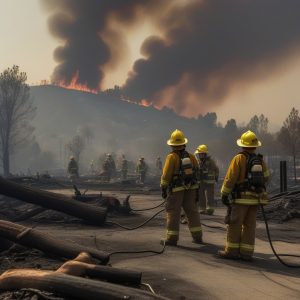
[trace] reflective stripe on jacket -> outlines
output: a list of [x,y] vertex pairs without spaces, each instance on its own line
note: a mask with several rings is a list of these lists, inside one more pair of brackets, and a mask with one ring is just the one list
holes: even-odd
[[[235,186],[241,184],[245,182],[245,178],[247,165],[247,157],[243,154],[240,153],[233,158],[228,169],[227,173],[222,186],[221,193],[223,195],[228,195],[231,193]],[[235,204],[254,205],[263,204],[267,204],[268,200],[268,196],[266,192],[258,193],[251,191],[242,191],[238,193],[238,197],[234,201]],[[269,176],[269,172],[264,161],[262,164],[265,181],[267,183]],[[248,151],[249,153],[253,153],[253,151]]]

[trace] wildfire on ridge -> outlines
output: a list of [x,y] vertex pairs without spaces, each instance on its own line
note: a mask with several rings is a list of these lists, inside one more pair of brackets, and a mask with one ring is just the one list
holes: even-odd
[[[69,84],[66,84],[63,80],[59,82],[53,83],[52,84],[52,85],[61,87],[67,89],[72,90],[76,90],[95,94],[99,94],[99,92],[100,91],[91,89],[85,84],[81,84],[77,83],[78,77],[79,75],[77,71]],[[140,106],[145,107],[152,107],[158,110],[162,110],[160,109],[162,108],[145,99],[143,99],[139,102],[136,102],[122,96],[121,96],[120,100],[123,101]],[[51,85],[50,81],[48,80],[41,80],[38,85]]]
[[79,72],[77,71],[73,76],[69,84],[66,84],[64,80],[53,84],[55,85],[66,89],[75,90],[91,93],[96,94],[98,94],[98,90],[92,89],[91,89],[86,85],[88,84],[81,84],[77,82],[79,77]]
[[139,101],[139,105],[146,107],[153,106],[153,104],[145,99],[142,99],[140,103]]
[[158,110],[161,110],[161,107],[158,106],[153,104],[154,103],[147,101],[149,100],[143,99],[139,102],[136,102],[124,97],[121,97],[121,101],[123,101],[136,105],[144,107],[152,107]]

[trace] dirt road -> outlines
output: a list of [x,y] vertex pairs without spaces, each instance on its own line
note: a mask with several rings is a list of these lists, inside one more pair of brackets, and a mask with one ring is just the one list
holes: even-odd
[[[180,240],[178,247],[167,247],[165,253],[160,255],[146,254],[117,254],[111,256],[111,264],[116,267],[123,267],[143,272],[143,282],[151,284],[155,292],[172,299],[300,299],[300,269],[287,269],[280,265],[274,257],[267,241],[264,226],[261,222],[258,223],[255,260],[251,263],[236,261],[223,260],[216,257],[215,253],[224,246],[225,238],[224,226],[222,222],[225,212],[224,208],[218,208],[215,216],[204,216],[201,221],[207,225],[223,227],[219,229],[203,227],[205,245],[196,245],[191,242],[191,238],[186,225],[181,225]],[[126,231],[114,226],[108,226],[100,228],[83,225],[78,222],[61,222],[57,220],[52,223],[39,224],[32,222],[23,223],[29,226],[35,226],[40,230],[49,232],[59,237],[110,252],[121,251],[161,250],[159,242],[164,235],[164,212],[143,228],[132,231]],[[282,253],[300,254],[300,221],[292,221],[283,225],[277,224],[271,225],[274,240],[282,240],[275,243],[277,250]],[[1,260],[1,271],[10,267],[28,266],[54,269],[61,263],[54,259],[50,259],[36,251],[16,261],[9,258]],[[109,219],[130,226],[137,225],[160,209],[138,213],[131,216],[115,217],[109,217]],[[131,205],[135,208],[142,208],[154,206],[162,200],[158,195],[136,195],[132,196]],[[122,199],[127,195],[115,192],[115,195]],[[296,261],[288,260],[300,264],[300,260]]]

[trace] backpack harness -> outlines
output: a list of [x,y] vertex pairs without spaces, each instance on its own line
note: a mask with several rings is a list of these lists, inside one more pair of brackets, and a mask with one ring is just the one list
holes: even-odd
[[246,169],[245,178],[244,182],[237,184],[234,188],[232,193],[233,199],[241,198],[241,192],[245,192],[248,191],[256,193],[263,193],[266,189],[265,184],[265,180],[263,170],[263,157],[261,154],[249,153],[245,151],[239,153],[247,157],[246,165]]
[[178,172],[174,174],[171,184],[170,188],[172,189],[178,187],[184,187],[187,189],[192,186],[192,185],[197,184],[197,178],[195,169],[190,158],[190,156],[188,152],[184,150],[176,150],[172,152],[179,156],[180,160],[180,164]]

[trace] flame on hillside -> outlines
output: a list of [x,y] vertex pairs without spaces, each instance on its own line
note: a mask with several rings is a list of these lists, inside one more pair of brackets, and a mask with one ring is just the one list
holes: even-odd
[[[38,83],[36,84],[32,84],[32,86],[38,85],[36,86],[51,85],[56,86],[71,90],[75,90],[94,94],[98,94],[101,93],[100,91],[91,89],[85,84],[81,84],[77,83],[78,75],[78,71],[73,77],[70,83],[68,84],[67,84],[63,81],[56,83],[52,83],[48,80],[42,80]],[[151,107],[161,111],[162,107],[159,106],[154,104],[154,103],[149,101],[143,98],[140,102],[136,102],[131,100],[127,97],[121,96],[119,100],[132,104],[144,107]],[[105,90],[103,93],[107,93]]]
[[136,105],[144,107],[152,107],[158,110],[161,110],[161,107],[158,106],[153,104],[154,103],[147,101],[149,100],[143,99],[139,102],[136,102],[122,96],[121,99],[121,101],[123,101]]
[[66,89],[75,90],[91,93],[96,94],[98,94],[99,91],[94,89],[91,89],[85,84],[78,83],[79,76],[79,72],[77,71],[73,76],[71,80],[68,84],[63,80],[53,84],[55,85]]

